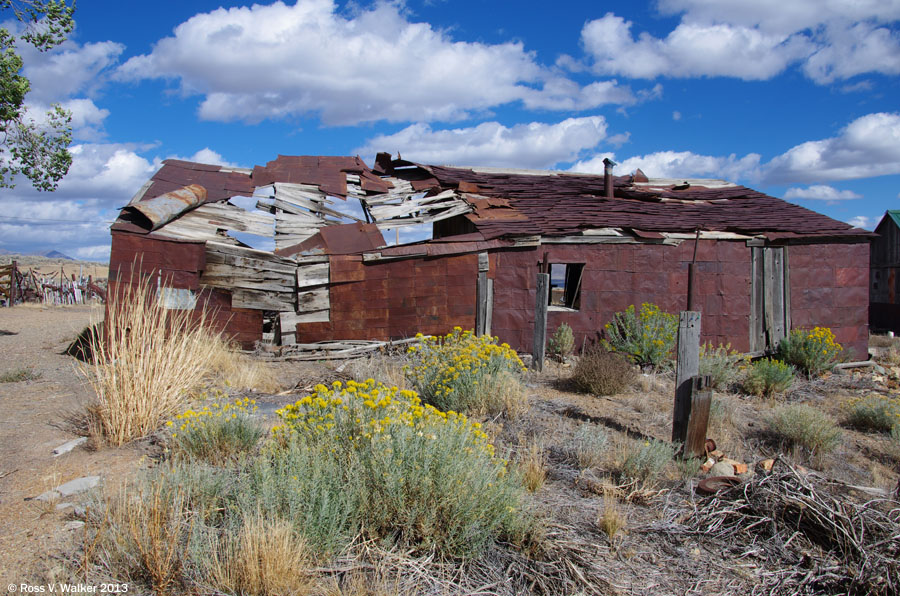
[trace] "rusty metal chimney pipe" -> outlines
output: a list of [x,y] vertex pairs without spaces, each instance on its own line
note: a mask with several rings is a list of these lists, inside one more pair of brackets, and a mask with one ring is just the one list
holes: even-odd
[[613,198],[614,194],[613,183],[613,168],[617,163],[608,158],[604,158],[603,162],[605,167],[604,172],[604,189],[606,198]]

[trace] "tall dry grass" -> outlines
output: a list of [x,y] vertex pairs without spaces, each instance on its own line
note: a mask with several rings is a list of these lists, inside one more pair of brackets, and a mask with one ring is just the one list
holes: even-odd
[[145,277],[137,284],[123,284],[120,291],[110,297],[102,332],[91,335],[91,359],[79,369],[96,393],[96,398],[87,405],[89,430],[98,442],[118,446],[151,433],[165,421],[181,411],[190,393],[218,380],[223,380],[242,388],[252,388],[256,385],[271,385],[272,374],[229,348],[219,333],[211,330],[204,310],[195,316],[191,310],[172,310],[159,307],[154,298],[154,277]]

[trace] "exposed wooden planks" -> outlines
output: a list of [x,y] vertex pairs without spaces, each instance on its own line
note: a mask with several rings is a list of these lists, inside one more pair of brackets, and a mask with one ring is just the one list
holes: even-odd
[[202,285],[228,290],[232,292],[232,306],[239,308],[282,311],[308,310],[313,311],[329,309],[327,288],[298,292],[298,278],[302,280],[303,287],[307,288],[328,283],[328,263],[298,264],[288,259],[282,258],[268,252],[216,243],[208,242],[206,246],[207,265],[200,279]]
[[250,212],[228,203],[209,203],[200,206],[156,230],[155,234],[176,238],[194,240],[214,240],[222,242],[236,242],[223,234],[227,231],[242,232],[264,237],[274,237],[274,220],[269,214]]

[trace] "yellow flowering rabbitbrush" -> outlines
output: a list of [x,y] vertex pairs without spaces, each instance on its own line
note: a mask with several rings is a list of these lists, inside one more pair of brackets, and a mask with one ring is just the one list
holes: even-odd
[[[444,337],[423,337],[420,333],[421,344],[409,348],[408,352],[414,363],[404,369],[407,377],[425,401],[443,410],[499,412],[516,408],[514,401],[525,399],[519,378],[526,369],[514,350],[506,343],[498,344],[498,338],[486,335],[477,337],[471,330],[456,327]],[[501,393],[512,393],[515,397],[501,400],[494,399]]]
[[[226,461],[241,453],[246,453],[253,449],[265,433],[259,422],[253,419],[252,414],[257,410],[256,401],[248,398],[229,399],[227,394],[220,390],[213,389],[212,403],[196,410],[189,409],[178,415],[166,425],[171,435],[169,443],[174,454],[218,462]],[[205,392],[198,397],[207,398],[209,394]]]
[[363,531],[376,538],[392,537],[416,548],[435,548],[456,556],[478,554],[489,541],[500,535],[512,540],[519,536],[528,516],[523,514],[524,489],[517,475],[507,470],[508,461],[497,456],[480,424],[455,411],[443,411],[422,402],[415,392],[367,380],[363,382],[334,382],[331,386],[317,385],[314,393],[276,411],[283,423],[274,429],[276,450],[301,449],[315,454],[313,460],[337,462],[328,469],[340,469],[346,494],[356,494]]
[[793,365],[810,376],[818,375],[831,369],[843,357],[843,347],[835,341],[835,336],[829,328],[823,327],[815,327],[811,329],[794,329],[780,343],[776,354],[786,362]]
[[668,359],[675,346],[678,323],[677,316],[663,311],[655,304],[643,303],[638,314],[634,305],[630,305],[625,311],[616,313],[611,321],[605,325],[605,345],[611,351],[621,352],[636,364],[658,366]]

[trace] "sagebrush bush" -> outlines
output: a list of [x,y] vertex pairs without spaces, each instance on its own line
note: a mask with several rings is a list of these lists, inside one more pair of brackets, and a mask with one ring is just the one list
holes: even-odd
[[601,463],[605,459],[608,442],[608,436],[605,430],[594,425],[590,424],[582,424],[576,431],[573,438],[572,447],[572,451],[579,468],[583,470],[591,468]]
[[567,323],[562,323],[557,328],[549,340],[548,345],[550,355],[562,359],[572,354],[574,349],[574,334],[572,329]]
[[767,398],[787,390],[793,383],[795,372],[794,368],[783,361],[765,358],[754,362],[748,370],[743,383],[744,389],[752,394]]
[[241,455],[250,453],[266,433],[259,421],[251,416],[256,409],[255,401],[246,398],[227,401],[227,395],[214,389],[212,403],[196,410],[190,409],[176,416],[175,420],[167,423],[171,434],[169,444],[174,455],[205,460],[214,463],[226,462]]
[[799,446],[804,448],[814,455],[829,453],[841,443],[841,432],[836,423],[829,416],[818,409],[804,404],[793,404],[777,409],[767,421],[768,429],[775,437],[791,446]]
[[835,341],[835,336],[829,328],[815,327],[811,329],[794,329],[780,343],[777,350],[777,356],[810,376],[818,375],[830,369],[841,359],[843,352],[842,346]]
[[586,351],[578,360],[573,371],[571,382],[578,391],[600,395],[612,395],[622,392],[636,379],[637,372],[632,364],[619,354],[611,352],[600,346],[595,346]]
[[711,344],[704,344],[700,346],[699,359],[699,375],[710,375],[712,389],[725,390],[735,384],[740,377],[749,360],[748,356],[731,349],[731,344],[721,345],[715,347]]
[[508,461],[497,456],[480,426],[463,415],[422,404],[415,393],[366,381],[317,385],[315,393],[279,410],[282,423],[264,447],[241,458],[204,460],[175,457],[143,472],[133,486],[109,486],[110,497],[90,509],[84,539],[86,572],[133,582],[137,592],[171,593],[218,592],[248,594],[304,592],[316,572],[310,563],[336,555],[358,538],[396,545],[409,552],[435,552],[448,557],[477,557],[494,538],[522,542],[537,528],[518,470],[508,469]]
[[675,346],[678,326],[678,320],[676,316],[660,310],[658,306],[648,303],[643,303],[638,313],[632,304],[623,312],[616,313],[611,321],[605,325],[605,340],[611,350],[624,354],[636,364],[658,366],[670,358],[671,353]]
[[896,427],[900,427],[900,398],[890,398],[876,394],[872,394],[868,396],[853,398],[846,403],[847,424],[862,430],[880,432],[889,432]]
[[508,472],[506,460],[497,457],[480,425],[453,411],[443,412],[430,405],[423,405],[415,393],[381,385],[370,379],[365,383],[348,382],[346,387],[337,382],[330,388],[320,385],[316,387],[316,393],[277,411],[285,424],[276,430],[279,437],[297,445],[298,449],[314,449],[319,458],[331,459],[347,468],[342,472],[345,490],[359,494],[359,515],[366,533],[376,537],[394,537],[415,548],[435,548],[449,555],[464,556],[480,552],[489,541],[500,534],[513,536],[523,528],[523,489],[520,478]]
[[639,442],[635,442],[627,451],[621,467],[621,477],[623,481],[637,480],[643,486],[650,487],[655,485],[666,468],[675,456],[675,447],[669,443],[652,439]]
[[[517,391],[509,385],[520,382],[519,378],[526,369],[516,353],[508,344],[497,344],[498,339],[490,336],[475,336],[472,331],[456,327],[444,337],[422,337],[422,343],[409,348],[408,353],[412,363],[405,368],[406,376],[424,401],[442,410],[451,410],[459,412],[484,412],[495,414],[507,408],[503,400],[498,400],[491,393],[491,387],[496,388],[496,383],[504,383],[508,399],[525,400],[524,390]],[[522,409],[521,403],[513,404],[513,409]],[[502,375],[503,380],[491,379]]]

